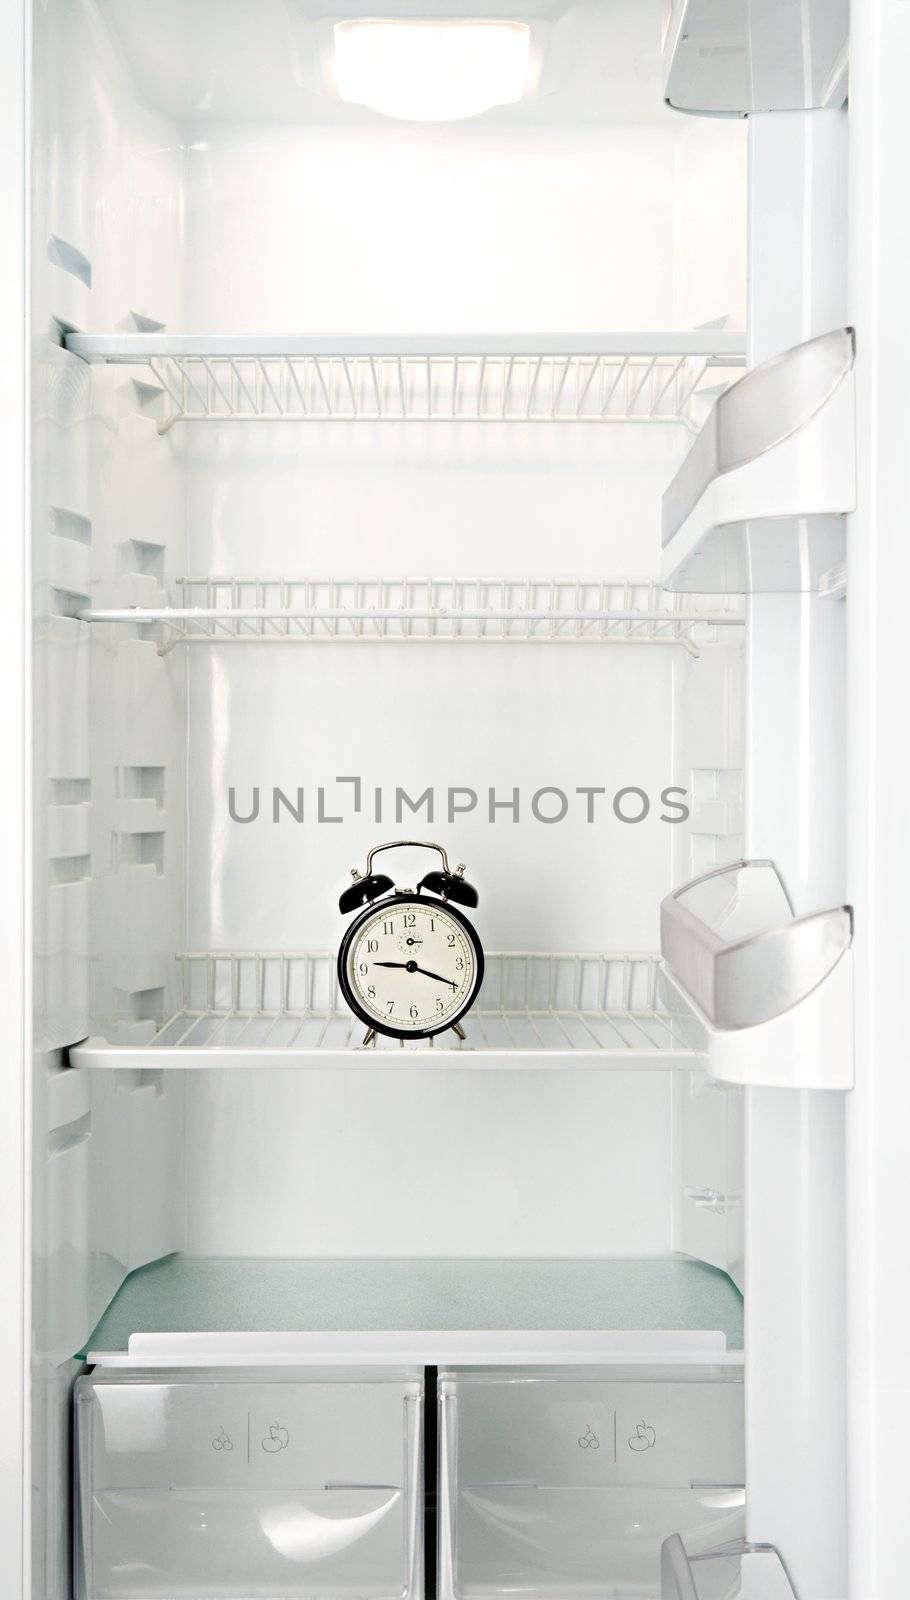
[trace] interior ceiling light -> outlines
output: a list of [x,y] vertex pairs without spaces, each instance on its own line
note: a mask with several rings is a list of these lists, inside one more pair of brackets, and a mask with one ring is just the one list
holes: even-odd
[[463,120],[496,106],[519,102],[527,85],[530,59],[530,26],[523,22],[449,19],[443,21],[368,19],[339,22],[334,26],[335,74],[339,96],[345,101],[366,106],[391,117],[419,121]]

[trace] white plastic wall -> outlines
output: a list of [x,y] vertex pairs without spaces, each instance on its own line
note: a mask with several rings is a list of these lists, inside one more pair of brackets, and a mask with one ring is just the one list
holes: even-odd
[[[36,1258],[50,1287],[39,1295],[38,1349],[71,1354],[125,1269],[174,1245],[179,1209],[168,1163],[157,1170],[151,1152],[180,1097],[181,1085],[119,1084],[115,1092],[61,1070],[57,1051],[88,1034],[92,1016],[141,1015],[150,994],[164,996],[183,922],[183,697],[176,667],[165,667],[149,643],[94,634],[74,617],[79,605],[116,587],[136,600],[158,590],[183,562],[180,484],[151,423],[138,415],[132,383],[100,387],[84,366],[58,349],[56,327],[130,315],[153,297],[173,309],[179,289],[170,266],[179,234],[178,171],[174,142],[162,120],[145,112],[90,3],[64,0],[43,10],[36,24],[32,310],[37,400],[32,437],[36,742],[35,772],[36,1047],[37,1156],[48,1165]],[[164,1222],[161,1185],[170,1187],[171,1220]],[[163,1222],[161,1230],[147,1228],[149,1214]]]
[[0,1248],[5,1270],[4,1292],[0,1300],[0,1357],[5,1375],[0,1396],[0,1435],[3,1441],[3,1469],[0,1475],[0,1543],[4,1552],[6,1590],[16,1600],[23,1595],[29,1536],[28,1347],[28,1091],[30,977],[28,954],[30,935],[27,868],[29,834],[28,711],[28,576],[26,443],[28,380],[28,338],[21,316],[27,285],[27,28],[25,7],[14,0],[4,0],[0,13],[5,48],[0,53],[0,196],[7,232],[7,246],[0,254],[0,293],[9,311],[0,329],[0,480],[3,484],[6,533],[0,552],[0,570],[9,613],[2,643],[2,707],[5,742],[4,780],[0,794],[0,831],[5,842],[0,873],[0,939],[5,975],[0,1002],[0,1040],[5,1068],[4,1114],[0,1126]]
[[[186,328],[211,331],[420,333],[689,328],[723,316],[743,325],[743,130],[671,119],[657,126],[558,127],[452,124],[439,127],[376,122],[365,128],[191,122],[185,131],[186,239]],[[730,209],[717,212],[717,190],[730,195]]]
[[[145,111],[91,4],[60,0],[34,11],[31,340],[34,357],[31,449],[34,768],[35,1049],[32,1080],[31,1305],[34,1596],[59,1600],[68,1594],[68,1396],[73,1356],[130,1268],[179,1246],[182,1236],[182,1082],[144,1073],[104,1078],[67,1067],[63,1050],[89,1033],[92,1016],[132,1015],[166,990],[182,928],[185,700],[179,670],[163,666],[149,643],[103,637],[75,618],[79,606],[117,586],[117,594],[148,599],[182,562],[182,492],[151,422],[140,416],[132,383],[103,387],[59,346],[59,326],[91,327],[99,319],[126,322],[152,301],[173,316],[180,287],[171,270],[179,231],[178,156],[162,119]],[[167,829],[161,872],[147,841]],[[148,787],[154,771],[168,778]]]

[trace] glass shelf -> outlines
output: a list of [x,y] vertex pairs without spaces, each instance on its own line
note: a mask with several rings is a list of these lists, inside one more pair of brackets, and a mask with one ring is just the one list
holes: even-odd
[[678,1258],[628,1259],[203,1259],[177,1255],[135,1270],[128,1276],[81,1352],[88,1360],[118,1365],[278,1364],[293,1361],[439,1364],[464,1360],[574,1364],[605,1360],[658,1365],[665,1362],[741,1365],[743,1342],[743,1300],[727,1275],[700,1262]]

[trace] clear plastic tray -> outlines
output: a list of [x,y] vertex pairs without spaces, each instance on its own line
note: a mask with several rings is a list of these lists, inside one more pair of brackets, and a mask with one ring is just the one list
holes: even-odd
[[692,1553],[742,1536],[744,1512],[743,1406],[741,1381],[728,1369],[696,1369],[685,1375],[639,1369],[445,1373],[440,1385],[441,1526],[439,1590],[442,1600],[475,1600],[508,1593],[550,1600],[592,1596],[607,1600],[660,1595],[661,1542],[680,1531]]
[[75,1399],[77,1497],[76,1600],[345,1600],[403,1600],[420,1593],[420,1539],[422,1382],[404,1375],[278,1372],[99,1373],[78,1380]]
[[785,1566],[777,1549],[772,1545],[754,1544],[741,1538],[690,1557],[679,1535],[674,1534],[665,1541],[661,1553],[661,1600],[756,1600],[797,1600]]
[[849,907],[839,906],[796,917],[775,863],[765,860],[736,862],[714,869],[672,892],[661,904],[661,953],[668,967],[716,1028],[731,1030],[758,1026],[785,1014],[809,996],[830,975],[852,942],[852,914]]

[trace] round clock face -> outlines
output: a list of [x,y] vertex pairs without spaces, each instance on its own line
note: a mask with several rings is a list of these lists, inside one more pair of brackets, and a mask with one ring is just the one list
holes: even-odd
[[352,926],[342,947],[339,974],[347,1002],[370,1026],[397,1037],[426,1036],[451,1027],[471,1005],[482,976],[483,960],[479,942],[467,919],[446,904],[401,897],[369,908]]

